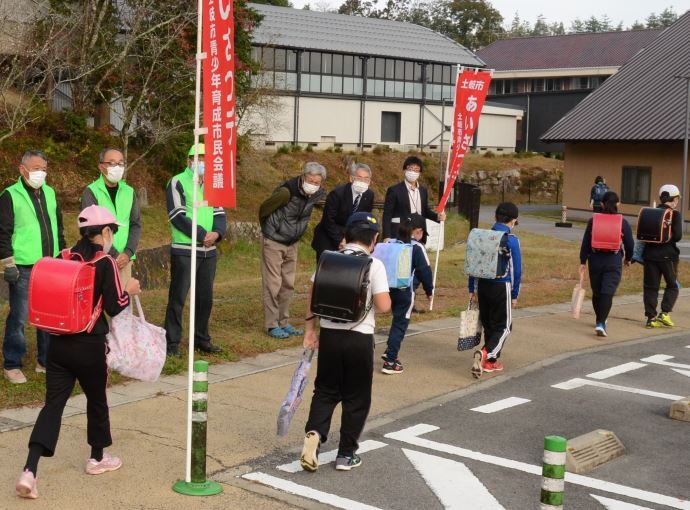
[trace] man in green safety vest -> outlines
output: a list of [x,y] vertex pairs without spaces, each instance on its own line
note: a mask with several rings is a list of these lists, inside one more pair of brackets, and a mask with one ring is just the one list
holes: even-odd
[[100,152],[98,166],[101,176],[84,190],[81,201],[81,210],[92,205],[97,205],[107,208],[117,219],[120,226],[114,237],[113,245],[109,253],[116,261],[118,267],[121,284],[125,287],[131,276],[132,261],[136,258],[136,252],[141,236],[141,213],[134,189],[123,180],[125,169],[124,154],[117,149],[105,148]]
[[[28,316],[28,301],[29,281],[33,265],[44,256],[56,257],[66,244],[63,233],[62,215],[53,189],[45,184],[48,162],[45,154],[36,150],[29,150],[23,154],[19,168],[21,176],[17,182],[4,190],[0,195],[0,261],[3,267],[3,278],[9,285],[9,313],[7,317],[3,342],[4,376],[10,383],[21,384],[27,381],[22,371],[22,361],[27,349],[24,327]],[[38,373],[45,373],[48,334],[37,329],[37,364],[34,370]]]
[[[217,244],[225,234],[227,228],[225,210],[221,207],[198,206],[197,211],[198,227],[194,234],[195,242],[192,248],[192,219],[194,183],[194,155],[197,148],[199,156],[205,155],[204,144],[201,143],[189,149],[187,166],[183,172],[176,175],[169,181],[166,190],[167,209],[172,232],[169,299],[166,311],[165,323],[168,356],[180,356],[179,346],[182,334],[182,313],[190,286],[192,249],[196,249],[197,256],[196,269],[196,285],[194,346],[197,350],[208,353],[219,353],[222,349],[212,343],[208,327],[213,301],[213,283],[216,271]],[[199,177],[197,203],[203,202],[204,160],[200,156],[197,171]]]

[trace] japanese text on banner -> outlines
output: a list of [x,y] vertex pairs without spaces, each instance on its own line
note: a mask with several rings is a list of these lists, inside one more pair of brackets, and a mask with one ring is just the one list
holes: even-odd
[[453,120],[453,138],[449,164],[443,196],[439,203],[438,210],[443,211],[463,163],[464,157],[473,139],[489,87],[491,79],[491,72],[471,69],[458,73],[455,97],[455,108]]
[[209,206],[234,208],[236,204],[236,123],[234,84],[234,33],[233,0],[204,0],[203,17],[203,51],[207,54],[203,64],[203,125],[208,130],[204,140],[206,148],[205,160],[204,199]]

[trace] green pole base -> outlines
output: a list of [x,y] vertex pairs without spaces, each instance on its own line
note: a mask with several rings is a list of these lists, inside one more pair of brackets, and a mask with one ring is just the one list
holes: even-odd
[[209,496],[218,494],[223,491],[221,484],[208,480],[202,483],[190,482],[189,483],[179,479],[173,486],[173,491],[184,495],[195,496]]

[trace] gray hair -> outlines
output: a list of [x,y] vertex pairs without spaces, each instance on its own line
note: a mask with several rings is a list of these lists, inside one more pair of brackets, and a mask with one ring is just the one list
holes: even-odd
[[99,163],[104,163],[105,161],[104,160],[107,153],[111,151],[116,151],[120,153],[124,158],[124,154],[120,149],[109,147],[105,147],[100,151],[99,156]]
[[21,164],[26,164],[30,158],[34,157],[38,157],[42,159],[47,163],[48,163],[48,159],[45,153],[39,150],[27,150],[23,155],[21,159]]
[[324,181],[327,176],[326,168],[322,165],[316,162],[308,162],[304,165],[302,175],[317,175],[321,176]]
[[362,163],[353,163],[351,166],[350,170],[350,174],[352,177],[356,177],[356,172],[361,169],[362,170],[366,171],[369,175],[370,178],[372,175],[372,171],[370,167],[366,164]]

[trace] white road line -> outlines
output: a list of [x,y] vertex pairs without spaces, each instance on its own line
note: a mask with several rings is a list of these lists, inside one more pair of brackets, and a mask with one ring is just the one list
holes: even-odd
[[644,507],[629,503],[611,499],[601,496],[590,494],[591,497],[595,499],[599,502],[608,510],[653,510],[648,507]]
[[641,359],[641,361],[652,363],[664,366],[674,367],[684,369],[690,369],[690,365],[681,363],[669,362],[670,359],[674,359],[674,356],[659,354],[661,355],[655,355],[645,358]]
[[321,491],[260,472],[253,472],[242,476],[242,478],[260,483],[272,487],[276,489],[307,498],[338,508],[349,510],[382,510],[377,507],[372,506],[332,494]]
[[[387,446],[387,444],[378,441],[370,440],[366,440],[361,443],[357,452],[359,454],[368,452]],[[293,462],[277,466],[276,469],[290,473],[296,473],[302,471],[302,469],[299,460]],[[319,461],[319,465],[327,464],[335,461],[338,450],[337,449],[326,452],[320,453],[318,457]]]
[[510,397],[488,404],[477,407],[470,410],[474,411],[487,414],[492,413],[499,411],[525,403],[530,402],[530,400],[528,399],[517,397]]
[[587,374],[587,377],[595,379],[600,380],[606,379],[611,377],[647,366],[646,364],[635,362],[630,362],[623,364],[619,365],[603,370],[589,374]]
[[690,377],[690,371],[686,370],[679,369],[673,368],[672,370],[680,374]]
[[[506,468],[513,469],[540,476],[542,472],[542,466],[535,465],[491,455],[418,437],[420,435],[440,429],[439,427],[426,424],[420,424],[395,432],[387,434],[384,437],[435,451],[471,459]],[[681,510],[690,510],[690,501],[647,491],[571,473],[566,473],[566,482],[602,491],[625,496],[652,503],[664,505]]]
[[652,391],[638,388],[616,385],[579,378],[575,378],[552,386],[554,388],[566,390],[570,390],[586,386],[591,386],[614,390],[624,392],[660,398],[673,401],[683,398],[682,396]]
[[477,510],[505,510],[503,506],[499,503],[476,476],[462,463],[440,457],[402,448],[404,453],[423,478],[446,510],[464,510],[468,509]]

